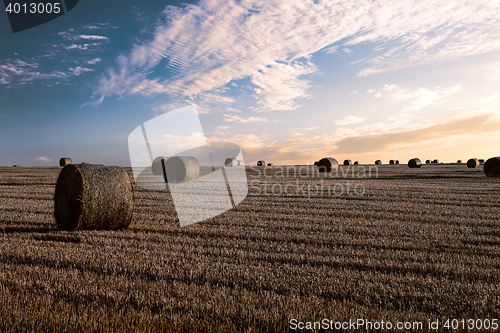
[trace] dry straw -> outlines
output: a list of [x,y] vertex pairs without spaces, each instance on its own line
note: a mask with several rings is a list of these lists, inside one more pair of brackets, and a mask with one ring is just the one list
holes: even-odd
[[456,160],[458,161],[455,163],[460,164],[463,162],[461,160]]
[[72,164],[72,162],[71,158],[67,157],[64,157],[60,159],[59,164],[62,168],[63,167],[69,164]]
[[426,160],[425,163],[427,164],[431,164],[431,160]]
[[267,166],[273,166],[273,163],[268,163]]
[[467,167],[470,168],[475,168],[479,167],[480,163],[478,159],[474,158],[472,158],[467,161]]
[[257,162],[257,166],[266,166],[266,162],[263,160],[261,160]]
[[484,165],[484,171],[487,177],[500,177],[500,157],[494,157],[487,160]]
[[328,157],[320,160],[318,162],[317,166],[319,171],[322,172],[329,172],[338,170],[338,162],[333,158]]
[[359,163],[360,162],[356,161],[355,160],[354,165],[358,165]]
[[381,160],[376,160],[375,163],[377,165],[381,165],[382,164]]
[[96,229],[113,230],[127,228],[131,222],[135,208],[133,187],[128,174],[123,167],[84,164],[69,164],[62,169],[57,180],[54,198],[54,215],[58,228],[62,230],[89,229]]
[[395,160],[395,164],[398,165],[399,165],[399,160]]
[[420,168],[422,164],[420,159],[418,158],[413,158],[408,161],[408,164],[409,168]]
[[394,165],[395,163],[395,161],[394,160],[390,160],[389,163],[390,165]]
[[345,160],[344,160],[343,164],[344,166],[348,166],[352,165],[352,161],[347,159]]
[[438,159],[434,159],[433,162],[433,164],[439,164],[439,160]]

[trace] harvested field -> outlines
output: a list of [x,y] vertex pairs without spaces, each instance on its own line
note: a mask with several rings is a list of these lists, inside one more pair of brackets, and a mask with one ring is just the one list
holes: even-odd
[[[57,231],[53,215],[53,195],[60,168],[0,168],[0,331],[118,331],[263,332],[286,331],[292,318],[302,321],[318,321],[324,318],[337,321],[361,318],[389,321],[421,321],[426,325],[429,320],[453,318],[499,318],[500,312],[500,179],[485,177],[482,166],[471,170],[461,165],[433,165],[410,170],[407,165],[378,166],[378,177],[355,179],[349,171],[354,167],[339,166],[339,175],[346,174],[345,178],[329,178],[315,167],[303,168],[301,174],[267,178],[262,173],[262,168],[247,169],[250,195],[234,209],[208,221],[180,228],[169,193],[136,188],[136,212],[128,231]],[[328,185],[362,184],[365,194],[314,195],[309,198],[299,191],[280,193],[269,191],[273,185],[300,184],[304,189],[322,182]],[[280,168],[272,167],[266,174],[273,175]]]

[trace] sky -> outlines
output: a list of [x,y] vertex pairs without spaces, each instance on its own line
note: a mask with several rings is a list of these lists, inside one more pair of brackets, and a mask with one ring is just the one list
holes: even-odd
[[372,163],[376,160],[398,159],[404,163],[410,158],[435,159],[445,162],[500,156],[500,1],[453,0],[449,1],[251,0],[234,1],[208,0],[190,2],[150,1],[81,0],[75,8],[61,17],[29,30],[12,34],[6,12],[0,15],[0,165],[57,166],[60,157],[69,156],[76,162],[130,166],[128,136],[136,127],[161,114],[190,105],[197,108],[205,136],[211,142],[232,142],[241,146],[246,165],[261,160],[281,164],[310,164],[323,157]]

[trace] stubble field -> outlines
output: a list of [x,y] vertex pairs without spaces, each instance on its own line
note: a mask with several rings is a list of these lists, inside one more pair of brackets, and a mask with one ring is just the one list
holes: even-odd
[[[234,209],[204,222],[180,228],[169,193],[135,188],[137,206],[132,225],[125,231],[57,231],[53,215],[53,199],[55,184],[60,168],[0,168],[0,331],[74,331],[258,332],[288,331],[292,319],[304,321],[370,319],[374,321],[421,322],[439,319],[500,318],[500,179],[485,178],[482,167],[472,170],[463,165],[425,165],[420,169],[409,169],[406,165],[384,166],[370,178],[328,178],[315,174],[306,177],[300,174],[268,178],[247,167],[250,195]],[[271,185],[276,190],[299,181],[305,188],[321,182],[346,188],[347,184],[361,184],[365,194],[343,193],[305,196],[291,185],[288,192],[269,191]],[[278,168],[267,170],[272,176]]]

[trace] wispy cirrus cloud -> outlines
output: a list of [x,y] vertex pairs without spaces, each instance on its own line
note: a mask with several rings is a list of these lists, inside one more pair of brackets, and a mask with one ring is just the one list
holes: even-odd
[[224,114],[224,120],[227,122],[247,123],[260,122],[268,122],[268,119],[259,117],[252,117],[244,118],[237,115],[234,115]]
[[382,90],[389,92],[392,98],[403,100],[408,99],[412,100],[403,110],[403,112],[413,112],[418,111],[430,105],[439,105],[445,102],[445,99],[452,94],[456,93],[463,90],[461,83],[457,83],[456,85],[449,87],[442,87],[438,86],[433,89],[429,89],[424,87],[420,87],[413,91],[407,91],[393,84],[384,86]]
[[49,162],[52,160],[48,158],[43,156],[38,156],[40,157],[36,157],[35,160],[37,160],[45,162]]
[[347,116],[340,120],[335,121],[334,123],[339,126],[343,126],[347,125],[360,123],[365,121],[368,118],[363,117],[351,116]]
[[[443,2],[413,1],[358,1],[314,2],[309,0],[273,1],[256,0],[242,1],[203,0],[194,5],[188,5],[184,8],[166,6],[165,21],[157,27],[151,40],[135,45],[130,52],[117,57],[118,67],[109,68],[93,94],[100,99],[114,95],[135,94],[149,95],[159,93],[193,96],[224,86],[234,80],[250,78],[260,110],[289,110],[297,107],[296,99],[310,96],[310,84],[306,77],[318,73],[318,68],[308,59],[313,53],[342,41],[351,48],[342,48],[348,53],[354,45],[366,42],[375,43],[374,52],[360,63],[366,67],[358,73],[362,76],[424,63],[445,61],[500,48],[500,5],[496,2],[459,0]],[[150,74],[159,66],[165,66],[164,74]],[[337,46],[326,51],[336,52]]]

